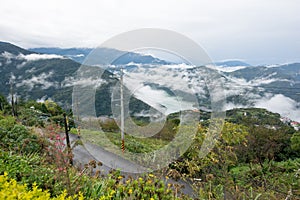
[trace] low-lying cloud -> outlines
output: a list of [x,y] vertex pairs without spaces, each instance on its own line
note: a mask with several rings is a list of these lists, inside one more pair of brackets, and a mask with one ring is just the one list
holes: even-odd
[[40,75],[31,77],[30,79],[26,79],[21,81],[21,82],[16,84],[17,87],[25,86],[29,89],[27,90],[31,90],[37,85],[41,85],[42,90],[43,89],[47,89],[51,87],[55,87],[56,88],[58,87],[58,83],[56,82],[48,81],[47,79],[53,75],[53,72],[49,72],[51,73],[41,73]]
[[103,79],[101,79],[93,77],[86,77],[88,78],[82,77],[66,77],[64,81],[61,83],[62,87],[71,87],[75,86],[88,87],[97,88],[101,86],[101,85],[106,83],[107,82]]
[[18,60],[23,61],[23,62],[17,65],[17,67],[18,69],[24,66],[27,62],[32,61],[42,60],[53,59],[66,59],[66,58],[60,55],[52,54],[38,54],[36,53],[25,55],[21,53],[17,55],[12,54],[12,53],[4,51],[0,56],[1,56],[6,59],[5,64],[10,64],[12,63],[12,59],[14,59]]
[[[140,99],[159,110],[159,105],[163,105],[167,108],[173,111],[174,107],[178,107],[175,100],[160,88],[153,88],[147,85],[150,83],[154,83],[160,86],[168,88],[172,90],[184,91],[190,93],[197,91],[198,94],[205,94],[205,82],[201,79],[201,75],[205,77],[205,71],[201,72],[201,68],[197,69],[191,69],[173,66],[171,68],[162,66],[159,67],[145,68],[137,66],[138,68],[125,74],[124,79],[125,84],[131,91],[135,91],[135,96]],[[233,96],[236,102],[231,101],[226,103],[225,110],[240,107],[251,107],[264,108],[272,112],[279,113],[280,115],[288,117],[293,120],[300,121],[300,103],[294,100],[281,94],[273,94],[266,91],[265,92],[264,85],[279,81],[291,81],[291,80],[276,78],[276,72],[264,77],[258,77],[248,81],[242,78],[224,76],[226,80],[223,88],[228,100]],[[186,86],[193,85],[194,91]],[[207,98],[207,97],[199,95],[200,98]],[[191,108],[190,105],[184,108]]]
[[285,116],[293,120],[300,122],[300,103],[297,102],[292,99],[281,94],[277,94],[269,98],[263,98],[259,100],[255,103],[255,107],[262,108],[264,108],[272,112],[278,113],[283,116]]
[[26,55],[20,54],[15,58],[19,59],[23,59],[29,61],[45,60],[48,59],[64,59],[66,58],[60,55],[52,54],[37,54],[33,53],[35,54],[30,54]]

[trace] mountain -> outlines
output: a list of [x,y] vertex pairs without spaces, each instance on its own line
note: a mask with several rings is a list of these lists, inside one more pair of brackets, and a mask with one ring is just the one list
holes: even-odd
[[[1,93],[9,95],[10,82],[14,84],[14,90],[21,98],[40,99],[50,98],[71,109],[72,90],[75,85],[86,83],[94,84],[96,91],[96,100],[95,104],[97,115],[112,115],[111,105],[119,106],[119,101],[113,101],[119,99],[119,91],[118,80],[120,76],[120,63],[123,67],[123,78],[125,89],[125,96],[129,102],[129,108],[135,116],[150,116],[173,113],[183,110],[191,110],[198,109],[211,111],[211,98],[216,97],[215,106],[221,109],[230,109],[238,107],[251,107],[264,108],[300,122],[300,63],[270,66],[253,66],[231,67],[231,70],[220,70],[226,67],[206,65],[208,66],[192,66],[185,64],[171,64],[153,57],[129,52],[124,52],[113,49],[98,49],[102,56],[115,54],[121,56],[100,77],[94,76],[99,72],[91,73],[101,68],[93,67],[82,74],[86,73],[91,77],[78,78],[78,70],[81,64],[69,59],[65,55],[47,54],[36,53],[5,43],[0,43],[0,80],[1,84],[0,89]],[[82,99],[82,104],[89,103],[88,95],[83,91],[79,95]],[[218,102],[218,98],[225,98],[226,94],[225,104]],[[216,84],[223,87],[216,88]]]
[[72,76],[81,65],[77,63],[60,56],[51,56],[44,54],[38,54],[7,43],[0,43],[0,61],[1,65],[0,70],[1,93],[8,95],[10,92],[10,84],[13,84],[14,92],[22,98],[38,99],[45,98],[52,98],[63,103],[70,102],[66,96],[70,95],[71,88],[67,87],[62,87],[62,82],[64,81],[65,77]]
[[[79,80],[76,79],[76,73],[81,65],[75,61],[59,55],[49,54],[42,54],[29,51],[8,43],[0,42],[0,93],[9,96],[11,92],[10,90],[12,85],[14,94],[23,99],[44,100],[51,99],[57,102],[66,109],[71,109],[72,99],[73,86],[77,84]],[[117,80],[110,72],[104,70],[102,77],[103,83],[96,88],[96,108],[97,115],[111,115],[111,96],[110,92],[116,84]],[[144,103],[134,98],[133,101],[136,107],[146,107],[148,106]]]
[[32,53],[32,52],[19,47],[12,44],[5,42],[1,42],[0,40],[0,54],[2,54],[6,52],[8,52],[12,54],[16,55],[21,53],[25,55]]
[[217,66],[228,67],[246,66],[250,66],[250,64],[243,62],[239,60],[228,60],[226,61],[221,61],[213,63]]
[[64,56],[69,58],[79,63],[82,63],[87,55],[94,49],[90,48],[69,48],[65,49],[61,48],[46,48],[42,47],[40,48],[35,48],[27,49],[30,51],[45,54],[52,54]]
[[[97,48],[97,53],[101,54],[110,55],[121,55],[121,57],[113,64],[127,64],[133,62],[131,63],[150,64],[168,64],[168,62],[153,57],[149,55],[142,55],[137,53],[120,51],[120,50],[105,48]],[[59,48],[33,48],[28,50],[39,53],[48,54],[52,54],[64,56],[69,58],[77,62],[82,63],[83,63],[86,58],[94,49],[90,48],[65,48],[67,49]]]
[[290,64],[279,65],[275,67],[260,66],[254,67],[249,67],[237,70],[229,73],[228,71],[225,75],[231,80],[237,84],[235,85],[243,87],[250,86],[259,90],[263,90],[264,93],[277,94],[281,94],[292,99],[297,102],[300,102],[300,63],[294,63]]
[[[222,95],[222,91],[226,96],[226,102],[225,109],[230,109],[238,107],[250,107],[265,108],[273,112],[279,113],[284,116],[287,116],[295,120],[300,121],[300,82],[299,78],[300,74],[300,63],[294,63],[292,64],[282,65],[275,67],[260,66],[254,67],[250,66],[238,69],[228,72],[219,70],[219,67],[203,66],[189,66],[184,64],[176,65],[136,65],[134,68],[131,64],[129,69],[125,68],[125,74],[124,78],[125,84],[129,89],[135,93],[136,97],[162,112],[170,113],[180,111],[178,110],[192,109],[211,110],[211,91],[215,90],[214,85],[222,84],[221,91],[214,94],[215,96]],[[194,101],[196,96],[197,102]]]

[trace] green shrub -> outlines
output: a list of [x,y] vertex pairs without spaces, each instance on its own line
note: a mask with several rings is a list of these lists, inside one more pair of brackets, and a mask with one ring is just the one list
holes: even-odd
[[18,118],[22,123],[23,125],[28,126],[39,126],[43,127],[44,126],[44,122],[42,118],[41,119],[42,113],[39,111],[34,109],[28,108],[24,108],[23,110],[22,108],[19,114]]
[[38,138],[37,136],[29,132],[26,127],[17,124],[9,118],[5,120],[1,120],[0,123],[4,121],[6,121],[5,124],[4,128],[0,131],[1,134],[0,143],[2,147],[11,151],[21,152],[26,153],[36,152],[42,149],[39,143]]
[[0,151],[0,174],[4,174],[4,172],[8,172],[8,177],[14,179],[23,184],[27,184],[30,187],[35,183],[40,187],[44,189],[48,189],[52,190],[52,186],[53,176],[51,168],[46,167],[42,166],[43,160],[38,154],[20,155],[9,153],[11,152]]
[[99,122],[100,124],[101,129],[106,132],[118,132],[120,131],[119,127],[115,121],[114,119],[107,119]]
[[32,184],[32,189],[29,189],[26,184],[20,184],[14,179],[9,179],[7,173],[4,173],[4,175],[0,175],[0,195],[2,199],[15,199],[26,200],[30,199],[35,200],[33,199],[46,200],[76,200],[74,199],[82,200],[84,199],[81,193],[77,195],[69,196],[68,195],[66,191],[64,191],[59,195],[55,197],[51,198],[50,193],[46,190],[47,191],[43,191],[41,188],[40,190],[36,184]]

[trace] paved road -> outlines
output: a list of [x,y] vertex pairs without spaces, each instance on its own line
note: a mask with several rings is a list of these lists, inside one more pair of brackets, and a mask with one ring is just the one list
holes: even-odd
[[[115,169],[119,169],[123,171],[132,171],[132,169],[135,169],[136,171],[141,173],[146,171],[146,169],[145,168],[127,160],[100,147],[96,145],[89,143],[84,143],[84,145],[77,145],[73,150],[74,157],[74,161],[78,164],[85,164],[92,160],[100,161],[104,164],[103,165],[100,169],[102,172],[107,173],[113,168]],[[76,135],[70,134],[70,139],[71,143],[74,143],[78,138]]]
[[[141,172],[141,173],[147,171],[143,167],[129,161],[117,155],[107,151],[100,147],[96,145],[90,143],[86,143],[83,145],[78,145],[74,147],[72,152],[74,157],[73,158],[74,164],[78,166],[82,166],[88,163],[92,160],[100,161],[103,163],[109,163],[109,166],[103,164],[101,167],[97,166],[96,170],[100,170],[102,174],[108,174],[112,167],[115,169],[122,169],[125,171],[133,171],[130,169],[134,169]],[[179,184],[183,186],[182,192],[191,196],[194,196],[194,191],[189,183],[182,180],[176,181],[172,179],[167,179],[169,180],[164,179],[166,184],[171,183],[175,183]],[[78,139],[78,135],[69,134],[71,143],[73,143]],[[122,172],[122,175],[135,177],[139,175],[139,173],[134,173]],[[90,152],[94,152],[92,156]]]

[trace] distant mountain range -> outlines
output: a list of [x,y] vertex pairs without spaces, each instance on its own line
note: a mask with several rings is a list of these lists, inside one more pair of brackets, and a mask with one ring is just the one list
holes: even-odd
[[[66,109],[71,109],[73,87],[76,83],[76,71],[80,68],[81,64],[61,55],[51,54],[43,54],[30,51],[5,42],[0,42],[0,93],[9,96],[11,86],[13,86],[14,93],[20,98],[26,99],[41,100],[51,99],[57,102]],[[96,99],[97,115],[111,115],[111,103],[110,92],[117,81],[109,71],[104,71],[102,78],[106,83],[97,88]],[[135,108],[139,106],[148,108],[146,104],[134,98],[133,97],[132,105],[133,103]]]
[[[44,54],[51,54],[60,55],[66,57],[67,57],[77,62],[82,63],[83,63],[84,59],[95,49],[91,48],[52,48],[54,47],[47,48],[43,47],[41,48],[33,48],[27,49],[30,51],[39,53]],[[147,64],[152,63],[165,64],[168,62],[160,60],[151,56],[145,56],[141,57],[141,55],[135,53],[129,52],[130,56],[128,56],[128,60],[124,61],[124,60],[121,62],[126,63],[133,62]],[[214,65],[222,67],[230,67],[247,66],[251,66],[251,65],[242,61],[231,59],[233,60],[220,61],[214,62]],[[120,51],[113,49],[107,49],[103,48],[103,51],[110,51],[109,54],[118,54],[121,52]]]
[[[111,55],[122,55],[122,57],[117,60],[118,61],[113,64],[127,64],[131,62],[143,64],[168,64],[168,62],[153,57],[149,55],[143,55],[131,52],[125,52],[114,49],[104,48],[97,48],[98,53],[102,54]],[[86,58],[94,49],[90,48],[69,48],[65,49],[61,48],[33,48],[28,50],[31,51],[44,54],[51,54],[60,55],[68,58],[80,63],[83,63]]]
[[[183,64],[173,64],[151,56],[129,52],[125,52],[126,56],[120,58],[114,64],[124,66],[124,83],[127,89],[131,91],[134,97],[131,104],[131,108],[135,108],[136,113],[145,115],[150,106],[161,112],[170,113],[178,111],[178,98],[181,102],[181,109],[201,109],[205,108],[209,110],[210,98],[209,90],[205,84],[205,76],[210,76],[217,72],[223,83],[223,88],[226,95],[226,109],[237,107],[262,107],[300,121],[300,63],[294,63],[282,65],[266,66],[252,66],[240,61],[217,62],[215,67],[211,65],[203,66],[190,66]],[[14,84],[15,91],[21,98],[40,99],[50,98],[60,103],[66,107],[71,107],[72,88],[76,82],[74,78],[83,61],[92,49],[82,49],[38,48],[27,50],[8,43],[0,42],[0,92],[8,96],[10,92],[10,83]],[[102,99],[96,101],[97,115],[111,115],[111,93],[117,81],[118,68],[109,68],[101,78],[105,81],[97,89],[96,99]],[[119,50],[103,48],[99,51],[108,54],[120,54]],[[193,96],[197,96],[199,106],[195,105],[192,100]]]
[[83,62],[85,58],[93,49],[91,48],[70,48],[66,49],[58,48],[32,48],[27,50],[43,54],[54,54],[64,56],[69,58],[79,63],[83,63]]
[[226,60],[228,61],[223,61],[215,62],[213,63],[217,66],[227,67],[231,67],[246,66],[251,66],[251,65],[242,61],[236,60]]

